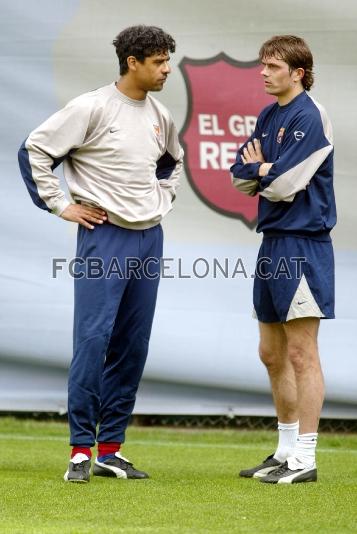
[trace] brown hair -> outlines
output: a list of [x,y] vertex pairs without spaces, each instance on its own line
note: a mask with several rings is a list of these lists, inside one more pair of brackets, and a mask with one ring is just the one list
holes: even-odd
[[302,38],[291,35],[277,35],[279,36],[274,36],[262,45],[259,52],[259,58],[262,62],[264,58],[273,57],[285,61],[289,66],[290,69],[304,68],[304,76],[301,81],[305,90],[309,91],[312,86],[314,81],[313,68],[313,56],[307,44]]

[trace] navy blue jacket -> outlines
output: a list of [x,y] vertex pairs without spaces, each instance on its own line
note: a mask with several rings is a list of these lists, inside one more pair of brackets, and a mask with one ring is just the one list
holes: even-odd
[[[302,92],[284,107],[276,103],[265,108],[259,116],[254,133],[238,151],[236,162],[231,168],[233,184],[241,191],[249,195],[259,194],[258,219],[257,232],[314,236],[327,236],[336,223],[336,211],[333,184],[333,137],[331,124],[323,107],[305,92]],[[268,174],[264,177],[259,177],[258,171],[261,163],[243,163],[241,156],[244,148],[254,137],[260,140],[265,161],[273,164]]]

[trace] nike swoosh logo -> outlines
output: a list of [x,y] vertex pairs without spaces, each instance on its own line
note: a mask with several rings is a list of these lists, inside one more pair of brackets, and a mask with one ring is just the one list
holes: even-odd
[[301,305],[307,302],[308,301],[298,301],[297,304],[300,305]]
[[114,133],[120,130],[118,129],[120,128],[110,128],[110,133]]
[[268,136],[270,134],[266,133],[263,133],[262,136],[263,138]]

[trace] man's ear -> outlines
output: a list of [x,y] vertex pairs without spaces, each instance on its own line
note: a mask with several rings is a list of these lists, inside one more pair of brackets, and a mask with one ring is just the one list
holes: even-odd
[[296,81],[297,82],[302,80],[305,74],[305,72],[303,68],[298,68],[294,70],[296,71],[295,72],[294,81]]
[[132,71],[136,71],[137,59],[136,60],[135,56],[128,56],[127,61],[128,69]]

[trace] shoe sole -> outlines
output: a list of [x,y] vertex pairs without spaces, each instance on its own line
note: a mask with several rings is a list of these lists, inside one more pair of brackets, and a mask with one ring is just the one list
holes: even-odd
[[69,479],[68,476],[68,470],[63,477],[65,482],[76,483],[89,483],[89,480],[79,479]]
[[300,474],[294,474],[289,476],[283,477],[277,480],[267,480],[261,479],[260,482],[270,484],[291,484],[302,483],[317,482],[317,471],[315,468],[314,470],[310,470]]
[[303,473],[298,476],[292,475],[289,477],[285,477],[279,480],[278,483],[281,484],[289,484],[315,482],[317,482],[317,470],[315,469],[312,471],[307,472],[309,473]]

